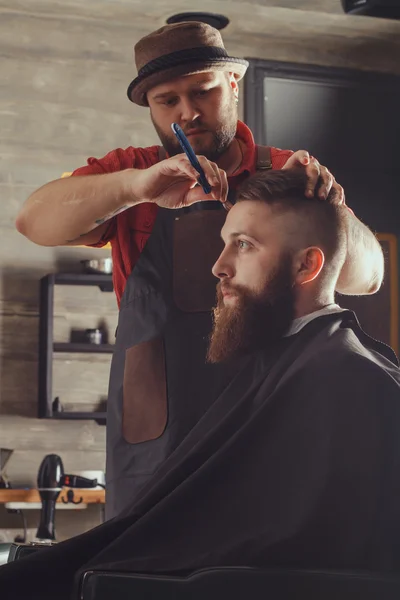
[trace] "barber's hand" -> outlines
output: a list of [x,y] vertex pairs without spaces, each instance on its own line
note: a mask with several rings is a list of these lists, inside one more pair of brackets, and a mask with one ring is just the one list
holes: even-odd
[[282,169],[298,168],[301,167],[305,168],[308,180],[306,190],[306,197],[313,197],[319,178],[321,178],[322,182],[318,192],[319,199],[326,199],[332,187],[336,190],[335,203],[338,204],[345,204],[345,199],[344,190],[340,184],[338,184],[333,176],[325,166],[321,165],[315,157],[310,157],[309,153],[305,150],[298,150],[290,157]]
[[226,202],[228,190],[227,174],[215,164],[202,156],[197,156],[199,162],[212,189],[210,194],[205,194],[201,186],[196,184],[200,175],[191,165],[185,154],[179,154],[156,164],[146,169],[134,171],[134,180],[132,184],[132,191],[135,197],[142,201],[155,203],[161,207],[175,209],[185,207],[197,202],[211,200]]

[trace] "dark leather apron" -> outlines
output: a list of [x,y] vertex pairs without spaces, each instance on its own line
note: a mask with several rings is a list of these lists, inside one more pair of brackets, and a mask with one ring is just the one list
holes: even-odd
[[[134,502],[137,492],[151,477],[163,461],[171,454],[218,396],[232,377],[232,366],[207,364],[205,358],[212,321],[212,308],[215,303],[216,280],[210,272],[223,247],[220,232],[227,213],[220,204],[215,202],[203,202],[184,209],[172,210],[159,208],[152,232],[127,282],[121,302],[114,355],[112,360],[108,400],[107,429],[107,459],[106,474],[107,484],[106,519],[112,518]],[[257,169],[271,168],[269,147],[258,147]]]

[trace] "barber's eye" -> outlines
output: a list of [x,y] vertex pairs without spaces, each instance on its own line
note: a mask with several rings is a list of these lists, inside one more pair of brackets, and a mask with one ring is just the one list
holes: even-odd
[[177,102],[177,98],[169,98],[163,103],[167,106],[174,106]]
[[204,90],[199,90],[195,93],[199,96],[204,96],[210,91],[206,89],[202,89]]

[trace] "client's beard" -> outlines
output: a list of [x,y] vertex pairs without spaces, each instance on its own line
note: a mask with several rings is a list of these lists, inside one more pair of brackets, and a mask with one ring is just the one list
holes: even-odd
[[241,356],[262,349],[267,349],[277,343],[288,330],[293,320],[295,312],[295,299],[292,278],[292,262],[290,256],[285,256],[278,267],[271,275],[263,290],[258,293],[252,292],[242,286],[226,286],[228,290],[237,295],[235,306],[224,305],[220,284],[217,287],[217,305],[214,310],[214,326],[210,337],[210,341],[207,357],[208,362],[217,363]]

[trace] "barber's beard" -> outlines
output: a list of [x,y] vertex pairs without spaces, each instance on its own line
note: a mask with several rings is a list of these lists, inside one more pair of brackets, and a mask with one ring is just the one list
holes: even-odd
[[[196,154],[204,156],[212,162],[216,162],[227,149],[233,140],[236,134],[237,124],[237,111],[236,104],[229,105],[224,113],[224,122],[219,124],[214,130],[210,130],[205,122],[204,124],[201,119],[197,119],[183,127],[184,134],[188,134],[191,130],[198,129],[209,132],[206,135],[197,137],[194,149]],[[182,153],[182,149],[173,133],[163,131],[152,118],[152,121],[161,142],[169,156],[173,156]],[[202,143],[202,137],[204,137],[204,142]]]
[[208,362],[217,363],[242,356],[259,350],[272,348],[287,332],[294,318],[295,312],[295,298],[292,280],[292,263],[290,257],[286,257],[269,279],[261,293],[255,293],[242,286],[227,287],[229,291],[236,295],[235,304],[231,306],[225,305],[219,284],[217,288],[217,305],[214,310],[214,326],[210,337],[210,341],[207,357]]

